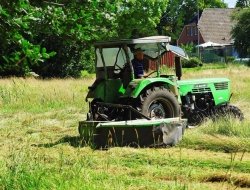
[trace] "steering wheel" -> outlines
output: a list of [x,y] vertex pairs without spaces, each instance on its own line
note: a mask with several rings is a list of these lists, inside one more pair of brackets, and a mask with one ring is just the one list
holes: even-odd
[[115,64],[115,69],[113,70],[122,70],[122,68],[117,64]]
[[143,77],[147,78],[148,77],[158,71],[152,71],[152,72],[145,76]]
[[114,73],[117,75],[121,73],[124,68],[123,68],[117,64],[115,64],[114,67]]
[[[121,72],[122,68],[120,66],[116,65],[114,69],[114,73],[117,74],[119,74]],[[116,68],[116,66],[117,66],[117,67]]]

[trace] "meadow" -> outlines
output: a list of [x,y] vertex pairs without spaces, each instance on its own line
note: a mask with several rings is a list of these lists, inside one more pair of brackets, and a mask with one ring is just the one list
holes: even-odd
[[202,68],[190,69],[184,69],[183,79],[211,77],[229,77],[232,82],[232,104],[236,105],[243,111],[245,118],[243,123],[230,118],[214,122],[209,120],[197,128],[187,129],[183,139],[177,146],[166,148],[142,148],[116,147],[103,151],[81,146],[81,142],[79,138],[77,129],[79,120],[85,120],[88,107],[85,98],[88,88],[95,78],[79,79],[58,79],[42,80],[30,78],[16,78],[0,79],[0,189],[122,189],[177,189],[198,189],[250,189],[250,73],[250,68],[243,65],[219,65],[206,65]]

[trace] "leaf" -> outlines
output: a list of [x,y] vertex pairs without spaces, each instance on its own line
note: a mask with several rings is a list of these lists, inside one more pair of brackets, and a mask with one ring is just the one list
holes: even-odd
[[53,51],[49,53],[49,56],[52,57],[56,55],[57,53],[54,51]]
[[42,53],[46,53],[46,48],[44,46],[42,49]]
[[0,15],[2,15],[6,17],[9,17],[9,14],[5,11],[1,5],[0,6]]
[[9,61],[7,57],[6,56],[2,56],[3,59],[8,63],[9,63]]

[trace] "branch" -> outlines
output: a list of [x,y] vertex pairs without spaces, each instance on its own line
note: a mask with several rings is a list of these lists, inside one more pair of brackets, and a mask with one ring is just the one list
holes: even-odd
[[25,55],[24,57],[19,60],[16,64],[18,65],[28,56]]
[[43,1],[45,3],[58,6],[64,6],[64,4],[61,4],[53,2]]

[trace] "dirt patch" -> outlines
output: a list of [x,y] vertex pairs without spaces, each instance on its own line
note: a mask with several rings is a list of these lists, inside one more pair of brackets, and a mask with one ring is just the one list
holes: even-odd
[[167,181],[173,181],[186,182],[188,179],[183,176],[179,175],[177,176],[165,176],[159,177],[160,180]]
[[61,144],[67,143],[72,146],[78,148],[78,147],[82,147],[84,144],[84,143],[80,137],[78,136],[70,136],[66,135],[68,136],[63,137],[60,139],[56,141],[51,143],[39,144],[32,144],[32,146],[37,147],[41,147],[50,148],[55,146]]
[[204,178],[203,181],[206,182],[214,182],[212,183],[221,182],[227,182],[232,184],[238,187],[245,188],[250,188],[250,179],[245,177],[240,177],[242,178],[237,177],[233,177],[229,175],[212,175],[214,176],[209,176]]
[[235,186],[245,188],[250,188],[250,179],[242,178],[240,179],[233,179],[233,182]]

